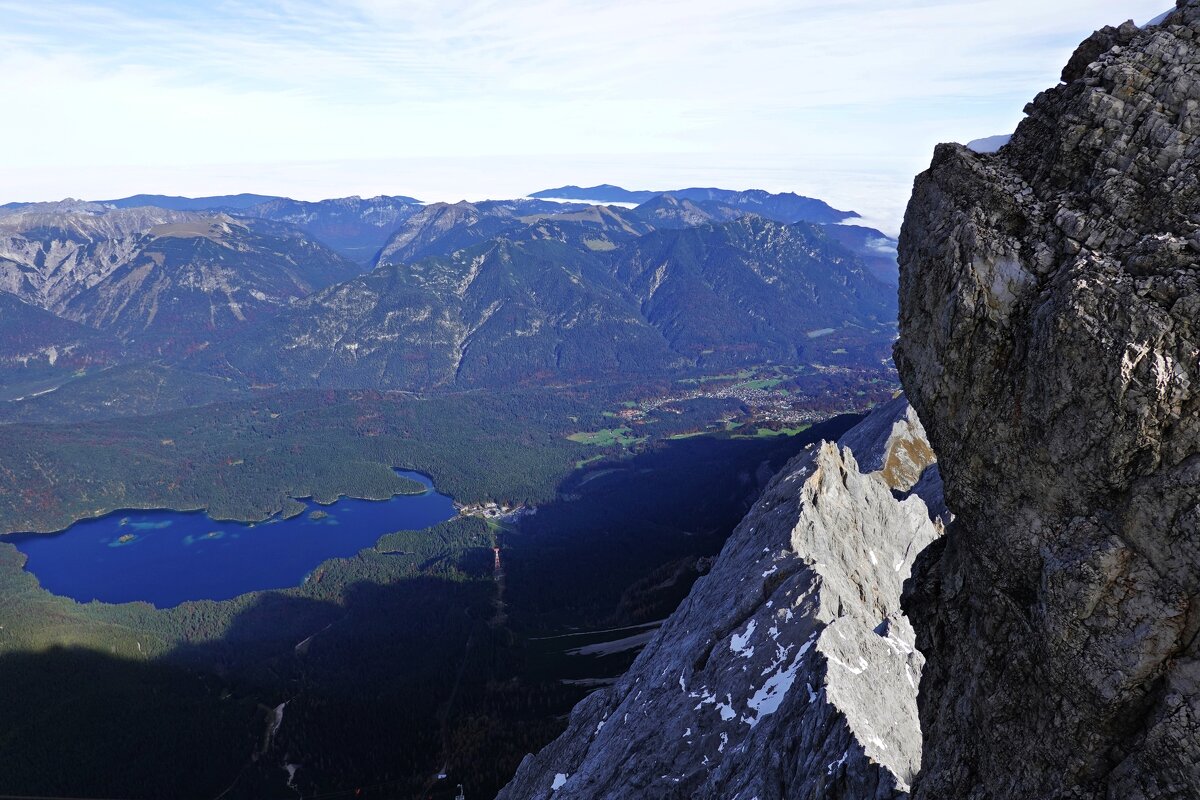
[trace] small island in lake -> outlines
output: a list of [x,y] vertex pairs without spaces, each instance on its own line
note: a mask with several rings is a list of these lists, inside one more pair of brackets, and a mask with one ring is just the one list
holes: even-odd
[[308,516],[309,520],[318,521],[326,518],[329,516],[328,512],[320,509],[317,509],[310,512]]

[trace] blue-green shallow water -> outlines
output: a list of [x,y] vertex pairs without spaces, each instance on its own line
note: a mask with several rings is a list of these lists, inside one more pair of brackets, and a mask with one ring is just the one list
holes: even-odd
[[[421,482],[427,489],[422,495],[400,495],[381,502],[344,498],[326,507],[305,500],[306,512],[289,520],[275,518],[256,524],[216,521],[203,512],[149,511],[119,511],[100,518],[78,522],[59,534],[14,534],[0,538],[14,545],[29,557],[26,566],[48,591],[86,602],[94,599],[114,603],[142,600],[164,609],[188,600],[225,599],[251,591],[297,586],[309,571],[328,558],[347,557],[375,544],[380,536],[391,531],[423,529],[455,516],[452,498],[436,492],[427,476],[398,470],[399,475]],[[310,513],[319,510],[329,515],[322,519],[310,519]]]

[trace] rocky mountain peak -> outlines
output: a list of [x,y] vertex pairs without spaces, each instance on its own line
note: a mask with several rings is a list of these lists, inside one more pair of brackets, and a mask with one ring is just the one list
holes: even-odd
[[1200,44],[1200,1],[1186,0],[1158,26],[1105,28],[1084,41],[1063,72],[1064,83],[1037,96],[1009,144],[992,155],[943,144],[915,186],[900,242],[901,337],[895,355],[907,392],[929,431],[956,521],[919,564],[905,604],[928,662],[919,699],[926,744],[916,798],[1176,798],[1200,796],[1200,676],[1195,599],[1200,593],[1200,553],[1195,518],[1200,502],[1200,330],[1200,279],[1196,270],[1200,249]]
[[730,539],[708,576],[701,578],[681,608],[667,620],[624,678],[586,698],[573,712],[567,731],[537,755],[528,757],[500,798],[723,798],[900,798],[920,766],[920,742],[915,697],[923,660],[913,647],[913,633],[899,606],[901,587],[917,554],[941,533],[921,498],[902,492],[899,500],[883,471],[863,473],[847,441],[863,448],[859,456],[865,463],[890,464],[900,450],[930,453],[919,422],[902,398],[882,407],[838,444],[824,443],[796,459],[776,477]]

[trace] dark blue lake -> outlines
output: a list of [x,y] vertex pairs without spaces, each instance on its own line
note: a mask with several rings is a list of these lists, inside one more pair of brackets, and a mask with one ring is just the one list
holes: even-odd
[[328,558],[347,557],[375,544],[380,535],[397,530],[419,530],[451,518],[457,514],[451,498],[435,491],[429,478],[417,473],[397,471],[403,477],[418,481],[427,488],[421,495],[399,495],[381,502],[345,498],[325,507],[305,500],[305,513],[287,520],[276,518],[255,524],[215,521],[203,512],[147,511],[120,511],[95,519],[78,522],[59,534],[16,534],[2,537],[28,556],[26,567],[48,591],[86,602],[94,599],[114,603],[144,600],[164,609],[188,600],[230,598],[249,591],[299,586],[309,571]]

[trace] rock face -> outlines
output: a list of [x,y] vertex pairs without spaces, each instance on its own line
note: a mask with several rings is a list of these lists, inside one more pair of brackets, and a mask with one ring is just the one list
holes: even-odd
[[773,482],[730,539],[713,568],[654,637],[622,680],[589,696],[573,712],[567,732],[536,755],[527,757],[500,799],[585,798],[742,798],[901,798],[919,766],[920,742],[915,696],[923,659],[913,648],[913,633],[899,606],[901,586],[917,553],[940,534],[919,497],[896,498],[892,492],[911,485],[929,462],[908,464],[908,453],[930,454],[921,426],[901,398],[884,407],[844,438],[863,447],[864,463],[906,463],[901,484],[889,487],[884,472],[861,473],[850,449],[827,443],[795,459]]
[[956,520],[945,537],[920,559],[905,602],[927,661],[919,699],[926,748],[915,798],[1194,798],[1200,796],[1200,662],[1196,661],[1200,580],[1200,217],[1200,1],[1188,0],[1156,27],[1104,28],[1085,41],[1064,70],[1062,84],[1039,95],[1010,142],[994,154],[978,154],[955,144],[938,147],[930,170],[918,178],[901,239],[901,336],[895,356],[909,397],[927,425]]

